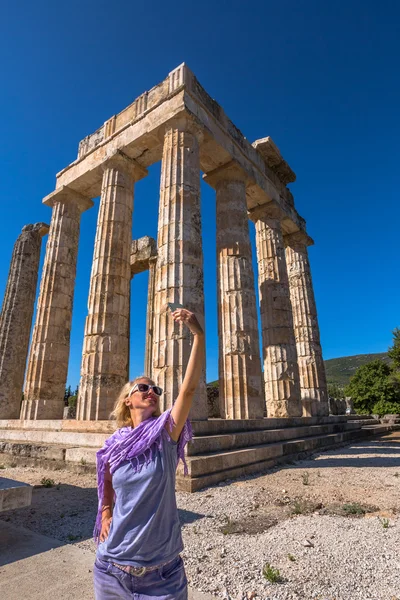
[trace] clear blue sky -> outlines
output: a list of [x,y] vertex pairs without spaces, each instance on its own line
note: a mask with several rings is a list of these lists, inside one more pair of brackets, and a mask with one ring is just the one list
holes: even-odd
[[[386,350],[391,341],[391,330],[400,324],[399,231],[400,211],[398,198],[400,95],[400,3],[393,1],[347,0],[333,2],[288,0],[173,2],[156,1],[142,2],[90,0],[47,1],[2,3],[0,26],[1,83],[0,106],[1,121],[0,170],[1,174],[0,299],[4,292],[13,244],[25,223],[50,220],[51,210],[41,204],[42,198],[54,189],[56,173],[76,158],[78,142],[142,93],[165,78],[169,71],[185,60],[205,88],[250,141],[270,134],[297,175],[297,182],[291,185],[299,213],[306,218],[308,230],[316,242],[310,253],[325,358]],[[98,202],[83,217],[72,333],[69,383],[78,384],[83,332]],[[204,185],[202,190],[205,267],[208,379],[217,377],[217,341],[215,271],[215,200],[212,190]],[[149,177],[136,186],[133,236],[156,235],[159,176],[159,165],[152,166]],[[131,375],[143,371],[147,275],[142,274],[133,281]]]

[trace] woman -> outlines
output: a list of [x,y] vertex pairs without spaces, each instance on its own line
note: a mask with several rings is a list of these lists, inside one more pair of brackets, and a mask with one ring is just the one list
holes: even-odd
[[204,356],[204,333],[194,314],[184,308],[173,311],[172,316],[175,321],[188,327],[194,337],[190,356],[183,383],[173,407],[160,415],[159,402],[162,390],[147,377],[139,377],[124,386],[116,402],[113,413],[119,428],[106,442],[104,446],[97,454],[99,508],[95,528],[95,539],[99,542],[94,569],[95,600],[133,599],[144,600],[187,600],[187,581],[180,553],[183,547],[175,494],[175,470],[180,457],[184,462],[184,447],[191,438],[191,429],[188,417],[194,393],[202,371]]

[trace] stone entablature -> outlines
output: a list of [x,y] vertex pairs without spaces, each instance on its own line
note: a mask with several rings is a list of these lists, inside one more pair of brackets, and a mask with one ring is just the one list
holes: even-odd
[[[67,185],[83,194],[93,198],[100,194],[103,162],[119,150],[145,168],[162,159],[163,136],[168,123],[183,116],[191,116],[203,133],[204,137],[200,151],[200,165],[203,172],[208,173],[233,160],[244,170],[248,179],[246,191],[248,210],[273,200],[280,204],[285,214],[282,224],[284,234],[305,229],[305,223],[294,208],[291,194],[285,183],[293,179],[293,173],[285,161],[281,160],[281,165],[286,165],[285,169],[276,169],[279,151],[270,137],[267,145],[270,149],[269,158],[250,143],[229,119],[219,104],[210,97],[184,62],[168,76],[164,81],[136,99],[131,105],[107,121],[105,125],[80,142],[78,158],[57,175],[57,188],[61,185]],[[265,140],[257,140],[256,146]]]
[[296,180],[296,176],[286,161],[282,157],[278,148],[270,137],[267,137],[253,142],[252,146],[259,151],[264,158],[265,162],[285,185],[293,182]]

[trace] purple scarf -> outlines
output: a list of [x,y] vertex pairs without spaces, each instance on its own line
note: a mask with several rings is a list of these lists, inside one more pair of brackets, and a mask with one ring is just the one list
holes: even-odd
[[[112,475],[122,462],[129,460],[135,472],[139,472],[145,463],[146,466],[152,461],[154,443],[161,452],[162,448],[162,441],[161,434],[166,425],[170,432],[175,425],[170,408],[158,417],[151,417],[139,424],[136,428],[128,427],[123,427],[119,429],[109,438],[105,442],[103,448],[96,453],[98,498],[98,511],[94,531],[94,539],[98,542],[101,529],[101,523],[105,476],[108,463]],[[184,453],[185,446],[192,438],[192,428],[189,420],[187,420],[180,435],[177,446],[178,458],[184,462],[184,475],[189,474]],[[140,457],[146,459],[140,464]]]

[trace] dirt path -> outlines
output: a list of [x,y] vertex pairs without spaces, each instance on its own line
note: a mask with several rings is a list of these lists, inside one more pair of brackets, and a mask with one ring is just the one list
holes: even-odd
[[[400,537],[400,432],[384,438],[372,439],[271,471],[266,474],[219,485],[194,494],[177,493],[185,546],[184,556],[190,584],[195,588],[221,596],[239,598],[255,595],[270,600],[400,600]],[[81,547],[95,551],[91,536],[96,506],[95,476],[32,468],[14,467],[0,471],[5,476],[40,486],[43,478],[54,479],[55,486],[34,489],[32,508],[25,511],[13,511],[0,518]],[[262,574],[265,564],[271,564],[266,573],[271,580],[281,578],[281,582],[270,583]]]

